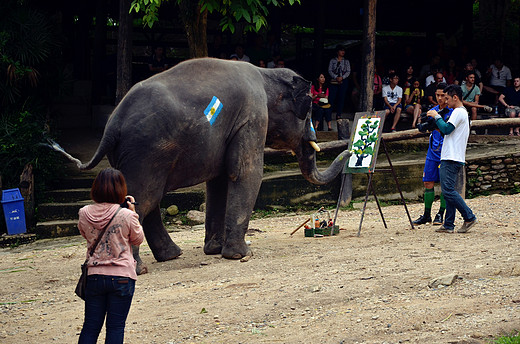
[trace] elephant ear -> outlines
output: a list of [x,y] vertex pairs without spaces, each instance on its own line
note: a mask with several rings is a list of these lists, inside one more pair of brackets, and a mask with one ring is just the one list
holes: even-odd
[[310,110],[312,102],[312,98],[309,96],[311,84],[310,81],[306,80],[299,76],[293,76],[292,84],[292,97],[294,102],[295,112],[296,116],[302,120],[306,119],[307,115]]

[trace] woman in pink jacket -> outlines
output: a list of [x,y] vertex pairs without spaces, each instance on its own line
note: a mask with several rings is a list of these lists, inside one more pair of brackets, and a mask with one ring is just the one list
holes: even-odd
[[[80,209],[78,227],[81,234],[87,241],[88,274],[85,299],[85,317],[83,326],[78,343],[96,343],[106,316],[106,336],[105,343],[123,343],[125,323],[130,307],[135,288],[136,274],[136,262],[133,257],[132,250],[132,244],[137,246],[142,243],[144,236],[138,215],[135,211],[135,201],[133,197],[127,195],[127,187],[124,177],[120,171],[110,168],[101,171],[96,178],[91,189],[91,197],[95,203],[84,207]],[[107,223],[108,226],[104,232],[92,256],[88,254]],[[125,201],[128,208],[119,207]]]

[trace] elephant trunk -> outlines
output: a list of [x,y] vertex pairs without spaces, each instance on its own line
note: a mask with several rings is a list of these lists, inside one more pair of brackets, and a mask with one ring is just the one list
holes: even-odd
[[351,154],[350,152],[346,150],[339,154],[328,168],[322,172],[318,171],[316,164],[316,152],[318,149],[309,143],[303,141],[295,152],[298,159],[300,169],[305,179],[314,184],[323,185],[331,182],[342,170]]

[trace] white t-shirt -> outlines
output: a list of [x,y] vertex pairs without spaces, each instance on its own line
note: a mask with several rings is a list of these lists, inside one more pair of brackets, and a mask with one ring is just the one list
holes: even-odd
[[502,66],[502,70],[498,70],[496,66],[494,64],[490,66],[491,72],[490,81],[490,85],[495,86],[499,86],[506,87],[506,81],[512,79],[512,77],[510,69],[506,66]]
[[450,160],[465,163],[465,158],[466,148],[470,130],[467,110],[463,107],[460,107],[453,110],[448,122],[453,124],[455,128],[449,135],[445,135],[441,153],[441,160]]
[[[430,75],[426,78],[425,83],[425,87],[429,86],[430,84],[435,82],[435,80],[434,75]],[[446,83],[446,78],[445,80],[444,76],[442,82]]]
[[398,102],[398,98],[402,98],[403,96],[403,91],[401,87],[396,85],[394,89],[392,89],[390,85],[385,85],[382,90],[382,96],[387,98],[387,99],[390,104],[394,104]]

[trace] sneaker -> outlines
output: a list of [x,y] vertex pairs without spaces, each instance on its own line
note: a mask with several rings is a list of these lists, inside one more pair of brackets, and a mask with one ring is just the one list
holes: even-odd
[[412,222],[415,225],[420,225],[433,222],[432,221],[431,216],[428,216],[420,215],[418,219]]
[[443,233],[447,233],[451,234],[455,232],[454,231],[453,229],[448,229],[443,226],[445,225],[441,225],[440,227],[435,230],[435,232]]
[[470,133],[472,135],[476,135],[476,131],[475,130],[471,130]]
[[476,224],[477,220],[476,218],[475,220],[471,221],[465,221],[463,225],[456,231],[459,233],[467,233],[471,228],[472,227]]
[[443,214],[439,213],[437,213],[433,221],[433,225],[442,225],[443,223]]

